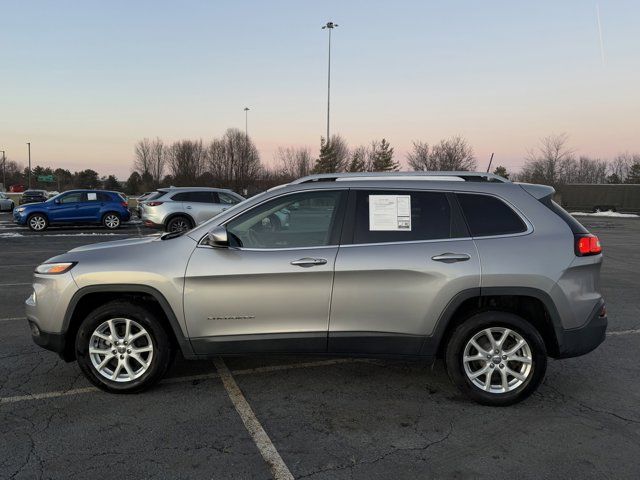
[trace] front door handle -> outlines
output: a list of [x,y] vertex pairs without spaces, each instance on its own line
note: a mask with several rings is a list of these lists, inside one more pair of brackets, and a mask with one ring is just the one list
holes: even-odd
[[189,205],[184,208],[188,209],[192,209],[192,206],[189,206]]
[[327,260],[322,258],[314,258],[307,257],[292,261],[291,260],[291,265],[299,266],[304,267],[308,267],[327,264]]
[[442,254],[431,257],[432,260],[445,263],[452,263],[469,260],[471,258],[469,254],[447,253]]

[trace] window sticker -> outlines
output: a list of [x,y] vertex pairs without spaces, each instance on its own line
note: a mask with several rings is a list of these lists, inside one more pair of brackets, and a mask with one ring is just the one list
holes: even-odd
[[369,195],[369,231],[411,231],[411,199],[410,195]]
[[97,193],[93,192],[88,192],[87,195],[87,200],[89,201],[93,201],[97,200]]

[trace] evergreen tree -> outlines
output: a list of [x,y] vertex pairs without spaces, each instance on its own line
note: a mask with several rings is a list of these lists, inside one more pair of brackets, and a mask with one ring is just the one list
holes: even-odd
[[621,179],[618,174],[614,172],[606,178],[606,182],[609,184],[618,184],[622,183]]
[[394,150],[384,137],[380,143],[374,142],[372,146],[372,161],[371,163],[372,171],[378,172],[399,171],[399,163],[393,161],[393,156]]
[[316,161],[313,171],[313,173],[319,174],[326,173],[334,173],[343,171],[345,166],[346,158],[346,145],[340,137],[336,136],[332,136],[331,142],[326,142],[325,138],[321,136],[321,144],[319,157]]
[[368,153],[366,147],[362,146],[355,148],[351,153],[351,159],[347,168],[347,172],[363,172],[367,171],[367,157]]
[[631,165],[625,183],[632,184],[640,184],[640,162],[636,162]]
[[140,175],[136,170],[130,176],[126,182],[125,187],[126,193],[134,195],[142,192],[142,179]]
[[117,191],[120,190],[121,186],[117,179],[114,175],[109,175],[103,182],[104,189],[107,190]]
[[497,166],[493,173],[506,179],[509,179],[509,174],[507,171],[506,167],[502,166]]

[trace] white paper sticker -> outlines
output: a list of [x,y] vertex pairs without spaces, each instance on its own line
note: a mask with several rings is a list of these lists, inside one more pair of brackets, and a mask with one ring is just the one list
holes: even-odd
[[411,199],[410,195],[369,195],[369,231],[411,231]]
[[87,199],[88,201],[92,201],[97,200],[97,193],[92,192],[88,192],[87,195]]

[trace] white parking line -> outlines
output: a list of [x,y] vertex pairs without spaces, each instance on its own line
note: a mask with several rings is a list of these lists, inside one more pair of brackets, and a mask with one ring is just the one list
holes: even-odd
[[640,329],[634,329],[630,330],[616,331],[611,331],[607,332],[607,335],[614,336],[625,335],[636,334],[640,334]]
[[[361,362],[366,361],[361,359],[355,359],[343,358],[312,362],[302,362],[293,364],[268,366],[249,369],[244,369],[233,371],[233,375],[247,375],[296,369],[326,366],[342,363]],[[54,398],[98,392],[101,391],[95,387],[85,387],[76,389],[47,392],[8,397],[0,397],[0,404],[16,403],[19,402]],[[219,373],[211,373],[201,374],[179,377],[167,378],[161,381],[162,384],[171,384],[184,383],[201,380],[215,379],[220,377]],[[1,320],[13,320],[11,319],[0,319]]]
[[268,435],[260,423],[229,370],[223,360],[220,358],[214,361],[215,366],[220,376],[227,393],[246,428],[263,458],[269,467],[273,478],[277,480],[293,480],[293,476],[281,457]]
[[0,284],[0,287],[13,286],[20,286],[33,285],[33,283],[29,282],[31,283],[10,283]]
[[26,317],[8,317],[6,318],[0,318],[0,322],[5,322],[22,320],[26,320]]

